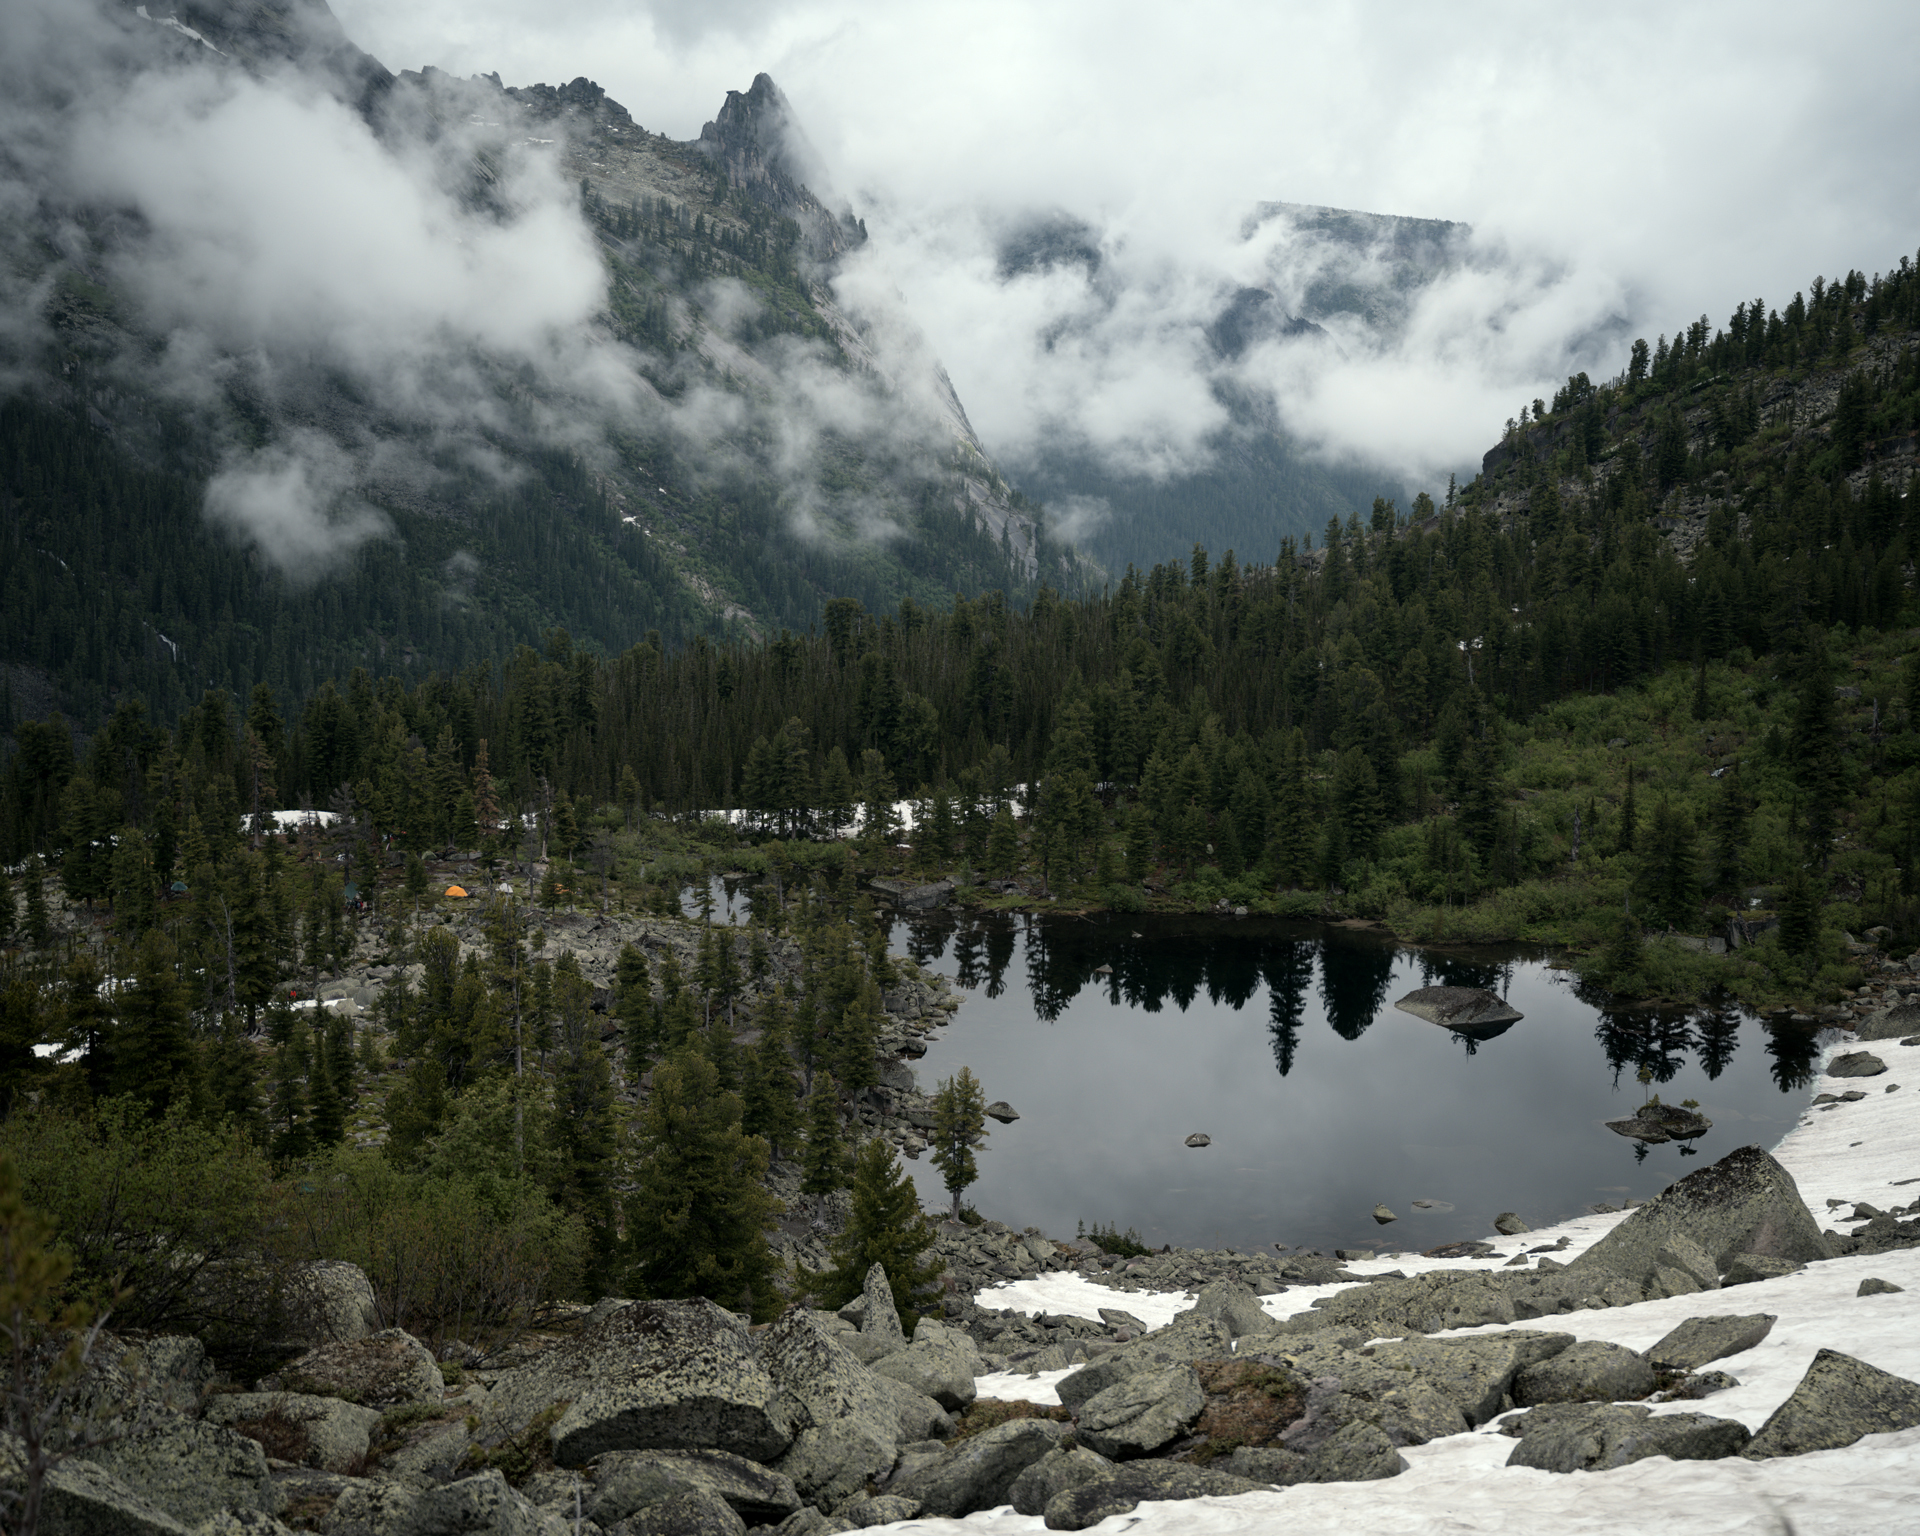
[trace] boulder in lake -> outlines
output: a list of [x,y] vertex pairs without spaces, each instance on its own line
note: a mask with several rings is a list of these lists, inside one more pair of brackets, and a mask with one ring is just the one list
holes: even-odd
[[1617,1134],[1651,1144],[1693,1139],[1711,1129],[1712,1122],[1696,1111],[1684,1107],[1654,1103],[1642,1107],[1630,1118],[1605,1122],[1607,1128]]
[[1516,1236],[1528,1232],[1532,1229],[1520,1216],[1513,1212],[1503,1212],[1495,1218],[1494,1229],[1503,1236]]
[[1920,1384],[1888,1373],[1848,1355],[1821,1348],[1793,1393],[1774,1411],[1744,1451],[1751,1458],[1790,1456],[1851,1445],[1867,1434],[1888,1432],[1920,1426]]
[[1461,1034],[1491,1033],[1501,1031],[1524,1016],[1494,993],[1483,988],[1437,986],[1417,989],[1397,1001],[1394,1007]]
[[1376,1223],[1383,1225],[1391,1223],[1398,1220],[1397,1215],[1383,1203],[1376,1205],[1371,1214]]
[[1007,1101],[1001,1100],[987,1104],[984,1109],[984,1115],[1003,1124],[1009,1124],[1018,1120],[1020,1116]]
[[1186,1147],[1194,1149],[1208,1147],[1211,1143],[1211,1137],[1205,1133],[1193,1133],[1186,1137],[1184,1143]]

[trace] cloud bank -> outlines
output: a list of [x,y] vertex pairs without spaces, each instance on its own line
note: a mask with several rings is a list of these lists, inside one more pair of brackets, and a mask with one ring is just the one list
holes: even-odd
[[[1391,4],[932,3],[901,8],[867,0],[561,0],[533,15],[502,0],[430,0],[404,9],[340,0],[347,28],[383,58],[552,79],[592,74],[651,128],[691,137],[722,91],[769,69],[875,236],[870,256],[926,327],[989,447],[1016,460],[1043,441],[1080,442],[1141,473],[1179,472],[1218,425],[1217,362],[1195,333],[1272,255],[1242,233],[1253,204],[1277,200],[1462,221],[1474,229],[1463,268],[1424,293],[1390,344],[1346,334],[1320,356],[1269,347],[1231,370],[1237,380],[1273,391],[1289,428],[1333,456],[1359,453],[1413,475],[1474,461],[1519,406],[1581,368],[1612,374],[1629,344],[1759,295],[1780,306],[1815,273],[1888,265],[1920,244],[1920,186],[1905,149],[1920,128],[1920,98],[1905,76],[1920,39],[1920,12],[1879,0],[1822,24],[1786,5],[1629,3],[1594,10],[1493,3],[1420,8]],[[1008,275],[997,256],[1007,226],[1062,212],[1090,229],[1101,265]]]

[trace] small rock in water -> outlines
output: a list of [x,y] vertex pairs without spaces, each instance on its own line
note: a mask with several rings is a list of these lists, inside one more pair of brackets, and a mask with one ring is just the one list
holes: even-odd
[[1514,1212],[1505,1212],[1497,1216],[1494,1223],[1495,1230],[1503,1236],[1514,1236],[1530,1231],[1530,1226]]
[[985,1106],[984,1114],[1003,1124],[1012,1123],[1021,1117],[1006,1101],[995,1101]]
[[1695,1111],[1682,1107],[1654,1103],[1644,1106],[1630,1118],[1606,1122],[1607,1128],[1617,1134],[1648,1143],[1656,1144],[1674,1140],[1690,1140],[1711,1129],[1712,1122]]
[[1184,1144],[1189,1148],[1202,1148],[1211,1145],[1211,1137],[1204,1133],[1194,1133],[1187,1137]]
[[1488,989],[1440,986],[1417,989],[1395,1002],[1395,1007],[1425,1020],[1462,1033],[1496,1032],[1524,1016]]
[[1372,1213],[1373,1218],[1377,1223],[1384,1225],[1396,1221],[1398,1216],[1383,1203],[1376,1205]]

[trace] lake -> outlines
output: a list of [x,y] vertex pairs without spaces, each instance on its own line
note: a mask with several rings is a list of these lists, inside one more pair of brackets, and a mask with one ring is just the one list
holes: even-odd
[[[1606,1009],[1533,950],[1420,951],[1362,931],[1255,918],[1032,918],[895,922],[890,944],[957,980],[964,1004],[915,1069],[925,1090],[965,1066],[1022,1118],[990,1131],[968,1199],[992,1218],[1065,1236],[1083,1223],[1132,1228],[1153,1245],[1261,1250],[1271,1245],[1413,1249],[1490,1234],[1495,1216],[1512,1209],[1534,1226],[1656,1194],[1675,1178],[1749,1142],[1770,1147],[1806,1107],[1816,1033],[1722,1009]],[[1461,1036],[1392,1007],[1409,990],[1438,984],[1488,987],[1525,1016],[1488,1039]],[[1642,1148],[1602,1124],[1631,1114],[1652,1090],[1670,1105],[1694,1098],[1714,1125],[1690,1152],[1673,1143]],[[928,1205],[946,1203],[938,1172],[925,1157],[908,1165]],[[1371,1218],[1377,1202],[1400,1217],[1385,1228]],[[1202,1150],[1183,1145],[1195,1131],[1212,1139]]]

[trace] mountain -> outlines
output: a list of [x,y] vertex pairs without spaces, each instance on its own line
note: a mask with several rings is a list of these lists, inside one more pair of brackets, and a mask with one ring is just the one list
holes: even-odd
[[762,74],[689,143],[648,131],[589,79],[515,87],[428,70],[393,72],[352,44],[321,0],[196,0],[163,17],[120,3],[52,10],[5,65],[6,325],[1,331],[0,658],[17,715],[57,703],[88,720],[131,691],[168,716],[212,685],[241,695],[258,679],[294,696],[356,665],[408,675],[494,663],[555,628],[609,656],[637,643],[808,628],[836,595],[882,607],[992,588],[1020,596],[1084,576],[994,464],[928,344],[898,307],[851,308],[833,296],[834,265],[866,235],[827,186],[776,85]]
[[[1240,244],[1258,253],[1256,281],[1217,285],[1210,304],[1162,323],[1187,332],[1225,423],[1203,440],[1197,467],[1129,473],[1065,432],[1047,439],[1015,464],[1020,482],[1037,500],[1079,513],[1074,522],[1089,553],[1114,571],[1132,563],[1144,568],[1194,542],[1267,560],[1285,538],[1320,533],[1329,520],[1369,516],[1375,497],[1406,500],[1398,475],[1372,462],[1335,459],[1294,438],[1282,421],[1272,380],[1295,368],[1310,374],[1326,359],[1390,348],[1402,335],[1412,306],[1427,287],[1468,261],[1465,224],[1269,201],[1255,206],[1239,228]],[[1003,279],[1073,267],[1085,276],[1093,314],[1112,310],[1127,302],[1126,281],[1103,260],[1101,231],[1067,215],[1051,215],[1012,227],[1000,240],[998,266]]]

